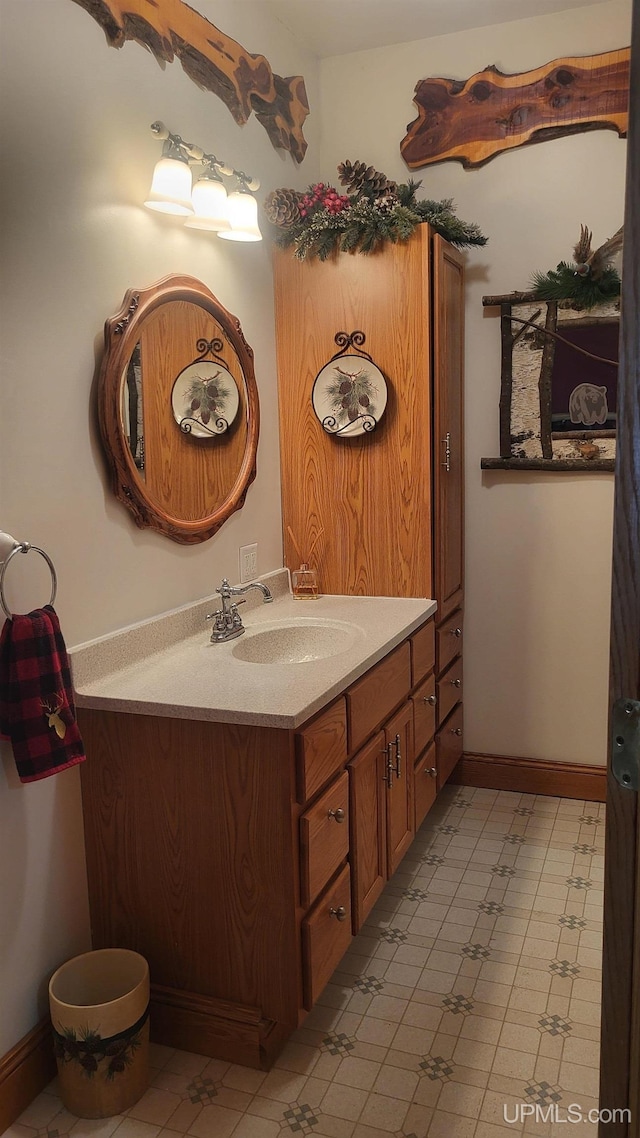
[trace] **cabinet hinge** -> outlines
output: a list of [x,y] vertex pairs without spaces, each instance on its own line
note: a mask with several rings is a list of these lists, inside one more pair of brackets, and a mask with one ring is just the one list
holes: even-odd
[[614,704],[612,718],[612,768],[615,778],[622,787],[636,791],[640,788],[640,702],[623,697]]

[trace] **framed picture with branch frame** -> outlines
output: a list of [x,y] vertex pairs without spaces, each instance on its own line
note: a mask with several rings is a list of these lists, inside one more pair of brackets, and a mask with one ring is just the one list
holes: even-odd
[[501,352],[500,457],[481,459],[482,469],[501,469],[614,471],[615,459],[619,317],[619,299],[610,299],[586,310],[569,301],[539,300],[534,293],[515,292],[507,295],[483,297],[483,306],[500,310]]

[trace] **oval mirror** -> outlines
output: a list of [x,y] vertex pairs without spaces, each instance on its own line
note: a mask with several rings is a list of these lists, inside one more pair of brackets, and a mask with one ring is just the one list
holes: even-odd
[[256,475],[256,456],[259,428],[259,408],[252,350],[245,341],[240,324],[200,281],[190,277],[172,275],[145,289],[127,291],[121,310],[105,323],[105,353],[98,379],[98,411],[100,427],[116,497],[131,511],[138,526],[152,528],[183,544],[198,543],[211,537],[234,511],[242,507],[248,486]]

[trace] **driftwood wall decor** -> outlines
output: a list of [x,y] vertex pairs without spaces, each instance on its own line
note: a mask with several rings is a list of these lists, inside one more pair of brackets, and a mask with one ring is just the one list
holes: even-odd
[[627,128],[630,48],[590,56],[559,59],[527,73],[507,75],[492,66],[464,81],[435,78],[422,80],[416,85],[414,99],[420,114],[409,126],[400,147],[405,163],[413,169],[450,159],[460,160],[466,169],[480,166],[502,151],[578,132],[612,128],[625,137]]
[[308,146],[301,129],[309,111],[303,76],[283,78],[273,73],[266,57],[248,53],[242,46],[222,32],[182,0],[73,0],[92,16],[104,29],[109,44],[120,48],[129,39],[136,41],[151,51],[160,63],[170,62],[177,56],[189,77],[200,87],[210,91],[223,100],[238,124],[244,124],[253,111],[266,130],[274,146],[289,151],[297,162],[301,162]]
[[619,299],[608,301],[585,312],[564,302],[537,300],[534,293],[518,292],[500,296],[484,296],[483,306],[500,310],[501,342],[500,457],[481,459],[482,469],[509,469],[614,471],[615,457]]

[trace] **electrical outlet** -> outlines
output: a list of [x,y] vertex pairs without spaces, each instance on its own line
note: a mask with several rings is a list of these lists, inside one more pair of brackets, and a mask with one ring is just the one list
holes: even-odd
[[240,548],[240,583],[247,583],[255,580],[258,574],[258,549],[257,542]]

